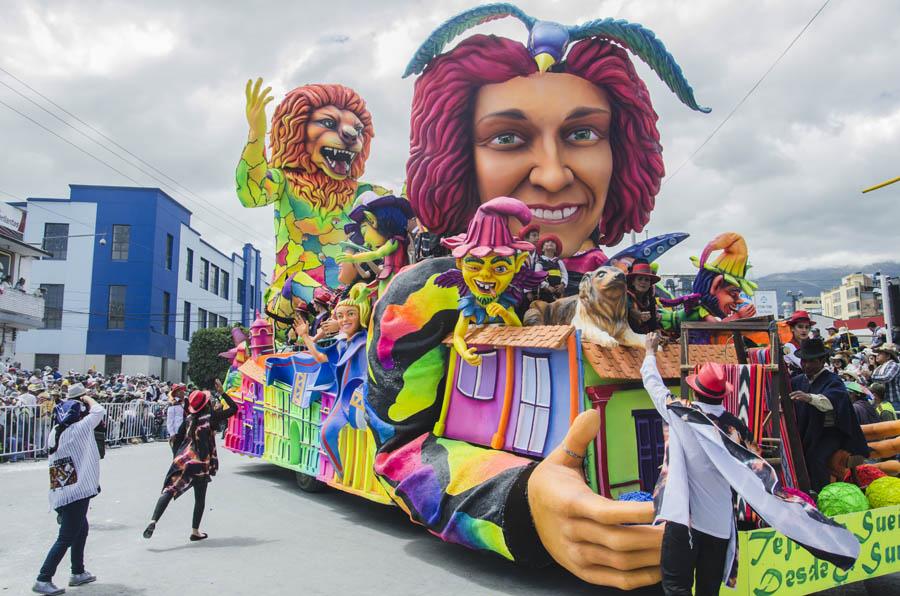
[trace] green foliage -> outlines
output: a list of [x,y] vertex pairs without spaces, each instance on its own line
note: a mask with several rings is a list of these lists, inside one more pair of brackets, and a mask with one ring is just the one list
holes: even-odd
[[188,351],[188,375],[191,381],[201,389],[214,389],[214,378],[224,379],[230,365],[229,361],[219,356],[219,353],[227,351],[234,347],[230,327],[199,329],[192,336]]

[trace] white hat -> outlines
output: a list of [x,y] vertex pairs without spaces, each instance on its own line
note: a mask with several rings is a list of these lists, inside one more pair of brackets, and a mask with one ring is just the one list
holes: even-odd
[[82,396],[86,394],[87,392],[83,384],[79,383],[76,383],[68,387],[67,398],[70,399],[74,399]]

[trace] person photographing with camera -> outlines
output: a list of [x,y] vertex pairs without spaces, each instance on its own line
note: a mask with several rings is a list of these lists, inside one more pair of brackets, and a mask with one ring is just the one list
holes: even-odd
[[87,514],[90,500],[100,492],[100,454],[93,430],[104,421],[105,409],[91,397],[80,382],[69,387],[66,400],[56,406],[53,411],[53,428],[49,441],[49,474],[50,480],[49,499],[51,508],[57,511],[60,524],[58,536],[48,553],[33,587],[35,593],[51,595],[64,594],[65,590],[54,585],[52,579],[66,551],[70,550],[71,570],[69,586],[78,586],[95,581],[96,577],[84,569],[84,551],[89,529]]

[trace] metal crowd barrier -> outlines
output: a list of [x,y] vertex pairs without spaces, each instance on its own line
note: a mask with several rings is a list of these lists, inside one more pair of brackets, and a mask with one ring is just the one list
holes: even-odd
[[[48,441],[51,433],[50,422],[50,412],[41,405],[20,405],[16,406],[0,406],[0,462],[9,462],[46,457]],[[134,440],[145,442],[152,440],[165,440],[168,436],[165,423],[167,403],[134,401],[126,403],[103,403],[107,413],[104,422],[107,447],[117,447]]]

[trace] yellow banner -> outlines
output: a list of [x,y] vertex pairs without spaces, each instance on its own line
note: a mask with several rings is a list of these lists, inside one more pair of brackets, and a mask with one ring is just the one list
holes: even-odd
[[843,524],[855,534],[861,545],[860,557],[852,568],[846,572],[824,561],[815,558],[796,543],[770,528],[739,532],[739,570],[737,591],[722,588],[721,594],[737,594],[750,596],[779,595],[801,595],[900,571],[900,506],[892,506],[856,513],[836,516],[835,520]]

